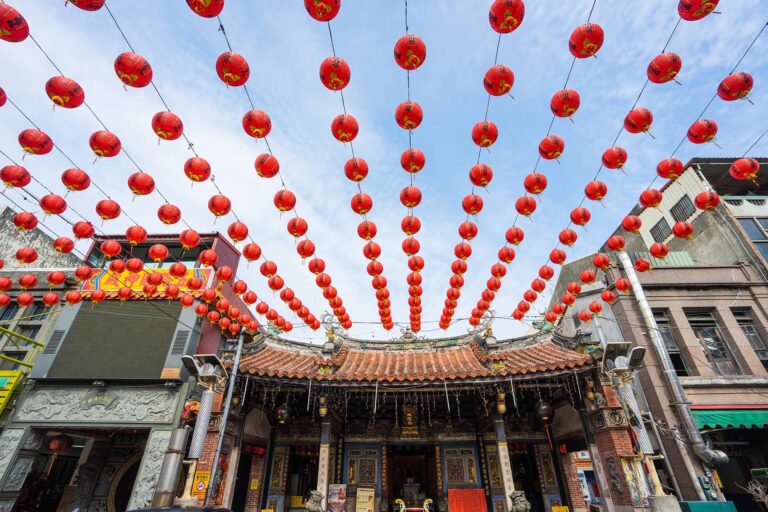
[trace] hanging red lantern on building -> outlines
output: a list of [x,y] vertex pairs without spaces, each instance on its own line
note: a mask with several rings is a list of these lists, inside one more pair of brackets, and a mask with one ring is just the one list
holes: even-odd
[[172,225],[177,223],[181,218],[181,212],[179,208],[173,204],[167,203],[158,208],[157,215],[159,219],[162,222],[167,225]]
[[[233,51],[229,51],[221,54],[216,60],[215,67],[217,74],[224,84],[228,86],[241,86],[245,84],[249,78],[250,72],[248,63],[243,56]],[[247,133],[251,133],[246,130]]]
[[465,212],[469,215],[475,215],[479,214],[482,210],[483,206],[483,202],[482,198],[478,195],[473,193],[464,197],[462,201],[462,207]]
[[20,42],[26,39],[29,34],[29,27],[25,18],[15,9],[8,4],[2,3],[0,6],[0,39],[9,42]]
[[421,271],[424,267],[425,263],[424,259],[420,256],[415,255],[408,258],[408,265],[409,269],[416,272]]
[[525,7],[522,0],[494,0],[489,11],[489,22],[493,30],[501,34],[509,33],[517,29],[523,21],[525,12]]
[[255,243],[249,243],[244,246],[242,250],[242,254],[249,262],[257,260],[261,257],[262,252],[260,246]]
[[53,103],[64,108],[75,108],[83,104],[85,97],[82,87],[75,81],[69,78],[62,76],[54,76],[46,82],[45,87],[46,93]]
[[495,294],[494,290],[486,289],[481,292],[481,297],[483,301],[484,302],[490,305],[490,304],[495,298]]
[[526,176],[523,181],[524,187],[529,194],[538,194],[542,192],[546,189],[548,182],[546,177],[543,173],[534,172],[527,175]]
[[[512,316],[514,319],[518,320],[522,320],[524,317],[524,313],[518,309],[517,309],[513,311]],[[472,323],[472,320],[477,320],[474,318],[470,318],[470,323]],[[479,325],[479,321],[475,321],[475,325]]]
[[[250,290],[243,292],[242,298],[243,302],[247,303],[246,304],[250,305],[254,304],[257,300],[258,298],[256,293]],[[298,299],[294,299],[294,300],[299,302]]]
[[418,206],[420,203],[422,198],[422,194],[419,188],[413,185],[404,187],[400,194],[400,200],[403,205],[408,208],[412,208]]
[[[502,283],[501,279],[497,277],[490,277],[486,282],[486,287],[490,290],[494,291],[498,291],[501,287]],[[500,267],[506,269],[503,265],[497,264]]]
[[593,256],[592,261],[596,268],[603,270],[609,268],[611,264],[611,260],[609,256],[603,253],[598,253]]
[[306,221],[302,218],[298,217],[294,217],[289,220],[287,224],[287,229],[288,233],[297,238],[305,235],[308,229],[308,225]]
[[193,157],[185,161],[184,168],[184,173],[192,182],[199,182],[207,180],[211,174],[211,168],[208,162],[202,158],[198,157]]
[[457,259],[452,262],[451,267],[452,272],[456,274],[464,274],[467,270],[468,266],[465,260]]
[[532,303],[535,302],[538,296],[536,292],[532,290],[526,290],[523,295],[524,300],[528,302],[528,303]]
[[186,0],[188,5],[193,12],[198,15],[205,18],[213,18],[218,16],[222,11],[224,7],[224,0]]
[[370,221],[365,220],[359,224],[357,228],[357,232],[359,237],[365,240],[371,240],[376,236],[377,232],[377,228],[375,224]]
[[553,277],[555,272],[553,268],[546,265],[545,265],[541,267],[540,268],[538,272],[539,277],[544,280],[549,280]]
[[395,118],[397,125],[406,130],[412,130],[418,127],[421,123],[423,119],[423,111],[421,106],[416,102],[408,100],[399,104],[395,112]]
[[198,258],[200,262],[203,266],[212,267],[216,264],[218,257],[217,253],[211,249],[206,249],[201,251]]
[[144,264],[142,260],[138,258],[131,258],[125,261],[125,270],[132,274],[136,274],[143,271],[144,267]]
[[719,0],[680,0],[678,7],[678,13],[681,18],[686,21],[695,21],[703,18],[715,10]]
[[404,151],[401,156],[401,167],[407,172],[414,174],[422,170],[425,164],[425,154],[419,149],[415,148],[411,148]]
[[580,105],[580,97],[577,91],[573,89],[563,89],[556,92],[552,97],[550,103],[550,108],[553,114],[554,115],[561,118],[569,118],[577,111]]
[[4,106],[7,100],[7,95],[4,90],[0,86],[0,107]]
[[343,143],[352,142],[358,134],[359,130],[359,126],[357,120],[352,116],[348,114],[340,114],[334,118],[331,124],[331,131],[334,138]]
[[187,308],[191,307],[194,304],[195,300],[193,296],[191,295],[182,295],[179,300],[182,306],[182,307]]
[[110,158],[115,156],[121,151],[121,143],[119,138],[114,134],[105,130],[99,130],[92,134],[89,139],[89,145],[92,150],[99,158],[102,157]]
[[0,276],[0,290],[6,291],[11,289],[13,286],[13,282],[9,277],[5,276]]
[[645,208],[656,208],[661,204],[663,197],[662,193],[658,190],[654,189],[647,189],[641,193],[639,197],[639,204]]
[[633,215],[627,215],[621,222],[622,229],[627,232],[634,233],[638,233],[642,225],[642,221],[639,216]]
[[589,309],[592,313],[596,315],[600,313],[602,311],[603,307],[601,303],[596,301],[594,301],[589,304]]
[[61,302],[61,298],[58,293],[52,292],[46,292],[42,297],[42,302],[45,307],[52,307],[59,304]]
[[590,221],[591,215],[588,209],[583,207],[577,207],[572,210],[570,214],[571,223],[572,221],[575,225],[584,226]]
[[614,292],[610,290],[604,290],[601,294],[601,298],[605,303],[609,304],[613,304],[618,298],[617,294]]
[[263,276],[268,278],[274,276],[277,272],[278,269],[276,263],[272,262],[274,261],[267,260],[260,265],[260,272]]
[[372,259],[367,266],[367,270],[368,274],[374,277],[382,274],[384,269],[382,264],[378,261]]
[[634,134],[648,132],[652,126],[653,118],[652,112],[648,109],[639,107],[630,111],[625,118],[624,123],[624,128],[629,132]]
[[568,228],[563,230],[559,234],[559,241],[564,245],[568,246],[572,246],[576,241],[578,237],[576,232]]
[[699,119],[690,126],[687,133],[687,137],[689,141],[695,144],[700,144],[712,141],[715,137],[718,131],[718,127],[714,120],[707,119]]
[[379,257],[381,253],[381,249],[380,245],[375,242],[371,242],[366,243],[363,247],[363,254],[366,258],[370,260],[374,260]]
[[423,63],[426,57],[426,46],[422,39],[418,36],[413,34],[408,34],[399,38],[394,47],[394,57],[397,64],[402,68],[406,70],[414,70],[420,67]]
[[158,264],[168,258],[169,252],[168,248],[162,244],[153,244],[148,250],[148,257],[153,261]]
[[59,286],[65,283],[66,279],[66,274],[61,271],[52,271],[47,274],[46,279],[51,287],[55,286]]
[[61,181],[68,190],[73,191],[81,191],[85,190],[89,187],[91,182],[90,178],[86,172],[77,168],[71,168],[64,171],[61,176]]
[[317,21],[326,22],[334,19],[337,15],[340,9],[341,0],[304,0],[304,4],[307,11],[310,16]]
[[478,233],[478,227],[474,222],[466,221],[459,225],[458,231],[461,238],[468,241],[476,237]]
[[75,269],[75,276],[78,281],[87,281],[91,279],[95,273],[95,269],[86,265],[81,265]]
[[31,176],[27,170],[24,167],[16,165],[9,165],[0,169],[0,178],[6,187],[20,187],[22,188],[28,185],[31,181]]
[[604,31],[600,25],[593,23],[586,23],[577,27],[572,33],[569,39],[569,49],[573,56],[581,59],[593,56],[599,51],[602,46],[604,39]]
[[449,284],[451,288],[462,288],[464,284],[464,279],[462,275],[460,274],[453,274],[449,279]]
[[720,203],[720,199],[718,194],[712,191],[705,191],[700,193],[695,197],[694,202],[696,208],[706,211],[714,209]]
[[739,158],[733,162],[729,169],[729,172],[732,177],[739,180],[747,180],[756,181],[760,166],[759,162],[753,158]]
[[654,57],[649,64],[647,71],[648,80],[657,84],[662,84],[673,80],[677,76],[681,69],[682,61],[679,55],[671,52],[667,52]]
[[43,155],[50,153],[53,148],[53,143],[51,138],[43,131],[36,129],[25,129],[18,135],[18,141],[22,149],[28,154]]
[[548,135],[541,140],[538,149],[541,157],[547,160],[553,160],[559,158],[564,150],[564,140],[560,137],[556,135]]
[[550,323],[553,323],[557,321],[558,315],[552,311],[548,311],[545,315],[545,320]]
[[491,96],[501,96],[509,93],[514,83],[514,74],[508,66],[501,64],[497,64],[488,69],[484,76],[483,83],[485,89]]
[[609,169],[622,169],[626,162],[628,155],[625,149],[621,147],[615,146],[607,149],[602,156],[602,165]]
[[181,244],[184,251],[197,247],[200,243],[201,239],[200,235],[195,231],[191,229],[186,229],[179,234],[179,241]]
[[231,203],[230,199],[226,196],[221,194],[216,194],[209,199],[208,204],[208,209],[214,216],[218,217],[226,215],[231,211]]
[[673,225],[672,230],[673,235],[677,238],[684,238],[689,240],[693,238],[694,228],[692,223],[685,221],[678,221]]
[[15,214],[13,218],[13,222],[18,231],[28,231],[34,229],[38,224],[38,219],[33,213],[29,212],[20,212]]
[[590,311],[586,310],[583,310],[578,313],[579,320],[583,323],[587,323],[591,321],[592,319],[592,315]]
[[167,140],[175,140],[182,136],[183,132],[183,124],[178,115],[168,111],[157,112],[152,118],[151,125],[153,130],[160,139]]
[[288,190],[284,189],[277,192],[273,198],[273,202],[275,206],[279,211],[283,212],[292,210],[295,206],[296,202],[296,198],[294,194]]
[[534,198],[529,196],[522,196],[515,201],[515,207],[518,213],[524,216],[528,216],[532,214],[536,209],[537,204]]
[[67,204],[64,198],[56,194],[48,194],[41,197],[39,203],[40,207],[46,215],[61,215],[67,208]]
[[683,163],[679,160],[674,158],[668,158],[661,161],[657,166],[656,171],[659,176],[665,179],[675,180],[679,178],[684,171]]
[[602,200],[607,193],[607,185],[603,182],[598,180],[594,180],[587,183],[584,192],[586,197],[591,200],[598,201]]
[[234,243],[240,242],[247,238],[249,231],[247,225],[239,221],[236,221],[229,225],[227,229],[227,233]]
[[651,264],[649,260],[641,257],[642,258],[637,258],[635,262],[634,267],[637,272],[645,272],[651,270]]
[[321,273],[317,275],[315,280],[316,284],[319,288],[324,289],[330,286],[332,282],[331,277],[327,274]]
[[148,61],[143,57],[137,54],[130,52],[126,52],[119,55],[114,62],[114,69],[119,79],[127,86],[138,88],[145,87],[152,81],[153,73],[152,69]]
[[[231,280],[234,276],[234,272],[232,268],[226,265],[224,265],[216,269],[215,275],[218,280],[222,282],[227,282]],[[220,302],[221,304],[221,299]]]
[[107,240],[100,243],[99,249],[104,256],[106,260],[119,256],[122,251],[122,246],[118,241],[114,240]]
[[199,290],[201,289],[203,285],[203,280],[198,277],[190,277],[187,281],[187,287],[191,290]]
[[560,249],[555,249],[550,252],[549,258],[552,263],[562,265],[566,260],[567,256],[564,250]]
[[90,238],[94,235],[95,231],[94,227],[90,222],[84,221],[78,221],[73,225],[72,230],[75,238],[80,239],[86,239]]
[[421,227],[421,223],[418,217],[412,215],[408,215],[402,219],[401,224],[401,228],[404,233],[410,236],[418,233]]
[[254,166],[258,175],[263,178],[271,178],[278,174],[280,166],[277,158],[270,154],[266,153],[265,154],[261,154],[256,158]]
[[531,289],[538,293],[540,293],[544,291],[546,287],[546,281],[540,278],[535,278],[531,283]]
[[626,243],[624,238],[619,235],[613,235],[607,239],[606,245],[608,249],[615,252],[619,251],[623,251]]
[[180,262],[173,262],[169,267],[169,274],[176,278],[181,278],[186,276],[188,270],[185,264]]
[[65,300],[66,300],[68,304],[73,305],[80,303],[82,300],[82,296],[80,292],[78,291],[70,291],[65,294]]
[[148,195],[154,191],[155,187],[155,181],[149,174],[142,172],[137,172],[130,175],[128,179],[128,185],[133,194],[140,196]]
[[472,129],[471,136],[474,143],[480,147],[489,147],[493,145],[498,138],[498,134],[499,134],[497,126],[492,122],[487,120],[476,123]]
[[322,84],[327,88],[334,91],[338,91],[344,89],[349,83],[351,75],[351,70],[349,64],[343,59],[335,56],[326,58],[321,62],[319,74]]
[[525,301],[520,301],[517,306],[517,310],[522,312],[523,313],[527,313],[530,309],[530,303],[529,303]]
[[18,284],[22,290],[27,290],[36,287],[39,281],[37,277],[33,274],[28,273],[26,274],[22,274],[18,279]]
[[208,306],[202,303],[198,303],[195,307],[195,312],[198,317],[202,317],[208,313]]
[[745,99],[753,87],[754,83],[753,77],[749,74],[745,72],[738,72],[730,75],[721,81],[716,92],[720,98],[726,101],[733,101],[739,99]]
[[316,257],[309,261],[308,268],[310,272],[316,275],[322,273],[325,269],[325,263],[323,259]]
[[664,243],[656,242],[649,247],[649,252],[654,258],[659,259],[663,259],[669,254],[669,250],[668,246]]
[[594,271],[590,269],[586,269],[581,272],[579,276],[581,281],[586,284],[590,284],[594,282],[596,278],[596,275]]
[[31,306],[34,302],[34,295],[30,293],[25,292],[18,295],[16,299],[19,306],[24,307]]
[[178,297],[180,293],[180,289],[178,285],[173,284],[169,284],[164,290],[166,298],[170,299],[174,299]]

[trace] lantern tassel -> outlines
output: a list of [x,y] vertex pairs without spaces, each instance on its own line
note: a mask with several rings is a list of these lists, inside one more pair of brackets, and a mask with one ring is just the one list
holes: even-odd
[[507,94],[507,95],[514,100],[515,100],[515,97],[510,93]]
[[679,80],[673,78],[673,81],[679,85],[682,86],[682,83],[678,81]]
[[646,131],[647,135],[648,135],[653,139],[655,140],[656,138],[650,131]]
[[720,149],[722,149],[722,147],[718,144],[716,143],[714,139],[710,142]]
[[756,104],[748,97],[743,98],[751,104],[754,105]]
[[572,117],[569,116],[568,119],[571,121],[569,122],[575,123],[575,122]]

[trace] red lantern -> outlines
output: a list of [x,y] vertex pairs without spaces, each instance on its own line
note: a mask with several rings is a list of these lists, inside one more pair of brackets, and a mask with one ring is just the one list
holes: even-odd
[[506,231],[505,236],[507,242],[511,244],[516,245],[523,241],[524,237],[524,231],[520,227],[513,226]]
[[[245,84],[249,78],[250,74],[249,66],[245,58],[241,54],[230,51],[222,53],[217,59],[215,66],[217,74],[222,81],[228,86],[240,86]],[[248,130],[245,131],[250,134]]]
[[719,204],[720,200],[719,195],[712,191],[705,191],[700,193],[695,197],[694,202],[695,206],[699,209],[706,211],[714,209]]
[[[524,317],[524,313],[517,309],[513,311],[512,316],[514,319],[518,320],[522,320]],[[470,323],[472,323],[472,320],[477,320],[474,318],[470,318]],[[479,321],[476,321],[475,324],[479,324]]]
[[610,267],[611,261],[610,257],[606,254],[602,253],[598,253],[593,256],[592,261],[595,266],[599,269],[604,270]]
[[491,67],[484,75],[483,84],[486,91],[493,96],[501,96],[509,93],[514,83],[514,74],[508,66],[502,64],[498,64]]
[[50,137],[46,133],[36,129],[25,129],[18,135],[18,141],[24,152],[31,154],[42,155],[50,153],[53,147],[53,143]]
[[518,213],[524,216],[528,216],[532,214],[536,209],[537,204],[534,198],[527,196],[522,196],[515,201],[515,207]]
[[360,238],[366,240],[370,240],[375,237],[377,233],[377,229],[376,225],[372,222],[367,220],[362,222],[358,225],[357,232]]
[[459,234],[462,239],[467,240],[471,240],[477,236],[478,232],[478,228],[476,224],[469,221],[461,223],[458,229]]
[[588,199],[598,201],[602,200],[607,193],[607,185],[603,182],[598,180],[594,180],[587,183],[584,190],[585,195]]
[[729,171],[730,175],[735,179],[756,181],[760,166],[759,162],[753,158],[739,158],[730,166]]
[[58,286],[64,284],[66,280],[66,273],[59,271],[52,271],[47,274],[46,279],[50,286]]
[[255,168],[258,175],[263,178],[273,178],[279,171],[279,161],[272,155],[267,153],[258,155],[255,161]]
[[48,215],[61,215],[67,208],[67,203],[61,196],[54,194],[48,194],[41,197],[39,204],[44,213]]
[[38,283],[38,278],[33,274],[23,274],[18,278],[18,282],[21,289],[25,290],[36,287]]
[[82,294],[78,291],[70,291],[65,294],[65,299],[70,305],[74,305],[79,303],[82,299]]
[[421,203],[422,195],[420,189],[415,186],[411,185],[406,187],[401,191],[400,196],[401,203],[408,208],[412,208],[417,206]]
[[181,232],[179,236],[179,240],[182,246],[185,251],[198,246],[201,240],[200,235],[195,231],[191,229],[188,229]]
[[560,232],[559,237],[559,241],[564,245],[568,246],[572,246],[577,240],[577,236],[576,232],[570,229],[565,229]]
[[31,176],[25,168],[17,165],[9,165],[0,169],[0,178],[7,187],[26,187],[31,181]]
[[566,309],[566,305],[562,303],[557,303],[553,305],[552,310],[556,315],[560,316],[565,313]]
[[305,7],[309,15],[315,20],[323,22],[329,21],[335,18],[339,11],[341,0],[304,0]]
[[655,242],[649,249],[649,252],[654,258],[659,259],[663,259],[669,254],[669,247],[664,243]]
[[29,27],[25,18],[15,9],[8,4],[2,3],[0,6],[0,39],[10,42],[20,42],[26,39],[29,34]]
[[296,198],[294,194],[290,191],[285,189],[277,192],[274,197],[273,201],[275,206],[278,210],[282,212],[292,210],[295,206],[296,202]]
[[203,280],[197,277],[192,277],[187,280],[187,285],[189,289],[194,290],[200,290],[203,285]]
[[[308,229],[308,225],[306,221],[302,218],[298,217],[294,217],[288,221],[287,226],[288,233],[297,238],[305,235]],[[247,234],[247,227],[246,229],[246,236]]]
[[407,172],[414,174],[422,170],[425,164],[425,155],[420,149],[412,148],[403,152],[401,156],[401,167]]
[[408,215],[402,219],[401,224],[401,228],[404,233],[408,235],[413,235],[419,232],[421,225],[420,220],[416,217],[412,215]]
[[343,59],[339,57],[328,57],[321,62],[319,74],[322,84],[327,88],[334,91],[342,90],[348,85],[351,75],[351,70],[347,62]]
[[624,122],[624,128],[629,132],[635,134],[649,131],[653,121],[653,116],[651,111],[645,108],[635,108],[626,115]]
[[680,0],[678,7],[678,13],[683,20],[690,21],[695,21],[701,19],[714,11],[719,1],[720,0]]
[[456,274],[462,274],[466,272],[468,267],[466,261],[459,259],[452,261],[451,270]]
[[523,20],[525,12],[525,7],[522,0],[495,0],[491,6],[489,12],[489,22],[493,30],[499,33],[510,33],[519,27]]
[[348,114],[340,114],[334,118],[331,124],[331,131],[333,136],[339,141],[344,143],[353,141],[356,137],[359,131],[359,126],[357,120],[352,116]]
[[628,155],[625,149],[616,146],[606,149],[602,156],[602,165],[609,169],[621,169],[625,165]]
[[661,161],[657,166],[656,171],[659,176],[666,179],[677,180],[684,171],[683,163],[679,160],[674,158],[668,158]]
[[201,303],[198,303],[195,307],[195,313],[196,313],[198,317],[200,317],[204,316],[208,312],[208,308],[205,304]]
[[[218,280],[223,282],[227,282],[231,280],[234,275],[234,272],[231,267],[224,265],[216,269],[215,275]],[[222,303],[223,299],[219,301],[219,305]]]
[[604,290],[601,294],[601,298],[604,302],[608,304],[612,304],[616,301],[618,297],[616,293],[610,290]]
[[598,314],[602,311],[603,307],[601,303],[596,301],[592,301],[589,306],[589,310],[593,313],[597,315]]
[[571,222],[577,225],[582,226],[586,225],[590,221],[591,215],[588,209],[583,207],[577,207],[571,211],[570,216]]
[[666,83],[674,79],[680,71],[682,65],[682,61],[679,55],[671,52],[667,52],[654,57],[647,68],[647,76],[649,81],[658,84]]
[[228,236],[236,243],[242,241],[248,237],[248,227],[243,223],[239,221],[231,223],[227,230]]
[[210,18],[217,17],[222,11],[224,7],[224,0],[187,0],[187,4],[194,13],[205,18]]
[[663,197],[662,193],[658,190],[654,189],[647,189],[640,194],[639,199],[640,204],[645,208],[655,208],[661,204]]
[[462,241],[454,247],[454,253],[457,258],[464,260],[471,256],[472,251],[471,246],[467,243]]
[[356,182],[361,181],[368,175],[368,164],[363,158],[355,157],[350,159],[345,163],[344,170],[346,177],[350,180]]
[[609,250],[616,252],[617,251],[623,251],[625,247],[625,240],[622,236],[618,235],[613,235],[607,240],[606,244]]
[[543,279],[537,278],[532,281],[531,285],[531,289],[539,293],[543,292],[546,287],[546,283]]
[[380,256],[381,252],[381,247],[375,242],[370,242],[366,243],[363,247],[363,254],[366,258],[370,260],[374,260]]
[[214,266],[217,262],[218,256],[214,250],[207,249],[200,252],[199,256],[199,260],[202,265],[210,267]]
[[266,137],[271,132],[271,121],[268,115],[264,112],[260,110],[250,110],[243,116],[242,125],[245,132],[250,136],[258,139]]
[[394,49],[394,56],[395,60],[400,67],[406,70],[414,70],[420,67],[423,63],[426,57],[426,45],[418,35],[408,34],[399,39],[396,43]]
[[53,103],[64,108],[75,108],[83,104],[85,97],[82,87],[75,81],[69,78],[62,76],[54,76],[46,82],[45,87],[46,93]]
[[524,179],[524,187],[528,193],[533,194],[538,194],[542,192],[546,189],[548,183],[545,174],[534,172],[527,175]]
[[584,269],[580,274],[580,279],[583,283],[588,284],[590,284],[594,282],[596,278],[596,275],[594,271],[590,269]]
[[463,287],[464,283],[464,279],[461,274],[453,274],[449,279],[449,284],[451,288],[454,288],[458,289]]
[[148,250],[148,255],[154,262],[159,263],[163,261],[168,257],[169,253],[168,249],[165,245],[161,244],[153,244]]
[[94,268],[84,265],[75,268],[75,276],[78,281],[88,281],[93,277],[95,270]]
[[185,264],[180,262],[176,262],[170,265],[169,270],[170,275],[176,278],[180,278],[186,276],[188,270]]
[[72,230],[75,238],[80,239],[86,239],[90,238],[94,235],[95,231],[94,227],[90,222],[84,221],[77,221],[73,226]]
[[61,176],[61,181],[68,190],[75,191],[82,191],[87,189],[90,185],[91,181],[87,173],[80,169],[72,168],[64,171]]
[[331,285],[332,281],[329,275],[324,273],[319,273],[315,280],[316,284],[319,288],[324,289]]
[[530,309],[530,305],[528,302],[524,301],[520,301],[517,306],[517,310],[518,310],[524,313],[528,312]]
[[688,140],[695,144],[700,144],[712,141],[716,135],[718,130],[718,127],[714,120],[706,119],[699,119],[690,126],[687,133]]
[[560,137],[556,135],[548,135],[540,142],[538,150],[541,157],[547,160],[551,160],[559,158],[564,150],[564,140]]
[[145,58],[137,54],[129,52],[126,52],[119,55],[114,62],[114,69],[119,79],[127,86],[139,88],[147,86],[152,81],[153,73],[151,66]]
[[136,274],[140,272],[144,269],[144,264],[142,260],[138,258],[129,258],[125,263],[125,268],[128,272],[132,274]]
[[106,259],[110,259],[119,256],[122,250],[122,247],[118,241],[114,240],[106,240],[100,244],[99,249]]
[[554,323],[557,319],[557,315],[552,311],[548,311],[545,315],[545,320],[550,323]]
[[423,119],[423,111],[421,107],[418,103],[409,100],[399,104],[395,112],[395,120],[400,127],[406,130],[412,130],[418,127],[421,123]]
[[685,221],[678,221],[673,225],[672,230],[673,235],[677,238],[693,239],[694,228],[692,223]]
[[192,182],[199,182],[207,180],[211,174],[211,168],[208,162],[202,158],[198,157],[193,157],[185,161],[184,168],[184,173]]
[[538,296],[536,292],[532,290],[526,290],[523,295],[525,301],[529,303],[531,303],[535,302]]
[[375,277],[382,274],[384,269],[382,264],[378,261],[372,259],[367,266],[367,270],[368,274]]
[[717,89],[717,93],[720,98],[726,101],[732,101],[738,99],[744,99],[749,94],[754,84],[753,76],[745,72],[737,72],[739,73],[734,73],[722,80]]
[[506,246],[499,249],[497,256],[499,260],[505,263],[509,264],[514,260],[515,256],[515,251],[510,247]]
[[182,136],[183,132],[183,124],[178,115],[168,111],[163,111],[155,114],[151,120],[151,124],[154,132],[160,139],[169,140],[175,140]]
[[42,298],[42,303],[47,307],[52,307],[59,304],[61,299],[58,293],[53,292],[49,292],[44,294]]
[[555,272],[553,268],[546,265],[545,265],[541,267],[540,268],[538,272],[538,273],[541,279],[548,280],[549,280],[553,277]]
[[586,58],[595,55],[600,49],[604,40],[604,31],[598,24],[592,23],[586,23],[577,27],[572,33],[569,39],[569,49],[573,56],[577,58]]
[[625,231],[633,233],[638,233],[642,225],[642,221],[639,216],[633,215],[628,215],[622,220],[621,225]]
[[165,294],[166,298],[172,299],[177,298],[180,293],[180,289],[178,285],[171,284],[167,286],[165,290]]
[[592,316],[591,312],[586,310],[583,310],[578,313],[578,316],[581,322],[586,323],[590,322],[592,318]]
[[634,267],[637,272],[645,272],[651,270],[651,264],[649,260],[641,257],[636,259]]
[[462,201],[462,207],[468,215],[475,215],[479,214],[482,210],[483,206],[483,200],[479,195],[475,194],[468,194]]
[[550,106],[553,115],[563,118],[571,117],[578,109],[580,105],[580,97],[577,91],[573,89],[563,89],[556,92],[551,99]]
[[176,206],[168,203],[163,205],[158,209],[157,214],[158,218],[165,224],[169,225],[176,224],[181,218],[181,213],[180,209]]
[[89,142],[90,147],[97,156],[110,158],[115,156],[121,151],[121,143],[118,137],[114,134],[105,130],[95,131],[90,137]]
[[0,107],[4,106],[7,100],[7,96],[4,90],[0,86]]
[[209,199],[208,204],[208,208],[211,213],[217,217],[223,216],[227,214],[231,211],[231,202],[229,198],[221,194],[216,194]]
[[130,175],[128,181],[128,185],[130,189],[135,195],[142,196],[147,195],[154,191],[155,187],[155,181],[149,174],[142,172],[138,172]]
[[260,246],[255,243],[248,243],[243,247],[242,252],[243,255],[249,262],[257,260],[261,257],[262,252]]
[[559,264],[561,265],[566,261],[567,256],[564,250],[560,249],[555,249],[550,252],[550,261],[555,264]]
[[410,270],[415,271],[421,271],[424,267],[425,263],[423,258],[420,256],[411,256],[408,260],[408,266]]
[[260,265],[260,272],[263,276],[268,278],[274,276],[277,272],[277,265],[273,261],[267,260]]
[[315,245],[312,241],[307,239],[308,240],[302,240],[297,244],[296,249],[302,260],[310,257],[314,254],[315,250]]
[[493,175],[492,169],[486,164],[478,163],[471,168],[469,174],[469,178],[473,185],[481,187],[484,187],[488,185],[492,179]]
[[494,144],[498,137],[498,129],[494,122],[487,121],[482,121],[475,124],[472,130],[471,135],[473,142],[480,147],[489,147]]
[[36,216],[32,213],[28,212],[20,212],[15,214],[13,218],[13,222],[16,227],[19,231],[28,231],[34,229],[38,224],[38,220]]

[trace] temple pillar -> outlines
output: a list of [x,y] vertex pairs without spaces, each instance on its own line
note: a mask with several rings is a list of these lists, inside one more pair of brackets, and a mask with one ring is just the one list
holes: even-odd
[[331,418],[328,415],[326,410],[324,415],[321,411],[321,426],[320,445],[318,461],[317,489],[322,495],[322,504],[323,510],[325,510],[328,491],[330,459]]
[[434,445],[435,451],[435,461],[436,483],[439,495],[438,497],[438,501],[444,497],[443,484],[442,467],[442,463],[441,446],[439,441],[435,441]]
[[510,496],[515,490],[512,469],[506,437],[503,415],[497,411],[494,417],[494,423],[499,462],[504,490],[505,498],[505,502],[507,510],[511,510],[511,500]]

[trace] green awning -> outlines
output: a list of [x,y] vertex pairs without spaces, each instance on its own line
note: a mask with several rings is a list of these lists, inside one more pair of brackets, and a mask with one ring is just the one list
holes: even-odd
[[691,410],[696,424],[699,429],[738,428],[761,428],[768,427],[768,409],[713,409],[709,410]]

